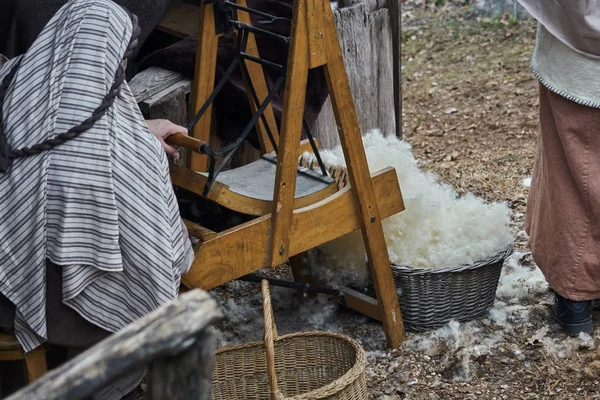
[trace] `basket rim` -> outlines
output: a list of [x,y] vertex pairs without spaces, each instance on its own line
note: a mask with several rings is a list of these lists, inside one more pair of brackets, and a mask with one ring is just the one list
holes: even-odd
[[[353,366],[344,374],[335,380],[324,386],[309,392],[291,397],[285,397],[285,400],[305,400],[326,398],[332,395],[336,394],[356,381],[364,372],[366,364],[366,352],[358,342],[351,338],[337,333],[317,331],[310,331],[306,332],[297,332],[279,336],[275,343],[290,339],[299,338],[320,337],[325,336],[340,340],[350,345],[356,353],[356,360]],[[217,350],[215,354],[217,356],[223,353],[255,347],[265,347],[264,341],[255,341],[237,345],[227,345]]]
[[514,243],[510,243],[501,250],[494,254],[482,260],[455,266],[448,266],[432,268],[424,267],[414,267],[406,265],[392,263],[391,266],[393,270],[406,274],[419,275],[432,274],[451,273],[467,271],[479,268],[503,261],[511,255],[514,251]]

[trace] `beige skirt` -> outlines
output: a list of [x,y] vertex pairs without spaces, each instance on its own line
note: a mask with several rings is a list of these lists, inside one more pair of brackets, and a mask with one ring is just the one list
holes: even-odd
[[526,215],[526,226],[533,258],[545,276],[550,286],[562,296],[574,300],[588,300],[600,298],[600,109],[582,106],[552,92],[540,84],[540,133]]

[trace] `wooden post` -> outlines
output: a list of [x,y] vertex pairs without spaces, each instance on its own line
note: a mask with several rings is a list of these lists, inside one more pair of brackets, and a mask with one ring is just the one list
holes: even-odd
[[[343,51],[346,70],[349,79],[353,97],[357,106],[356,110],[362,134],[376,128],[387,134],[396,134],[396,107],[394,103],[394,92],[392,83],[396,72],[393,62],[392,34],[390,23],[390,11],[388,7],[389,0],[362,0],[351,4],[346,2],[334,12],[337,34]],[[319,140],[323,148],[331,148],[340,144],[330,99],[328,99],[322,109],[312,131]]]
[[[162,93],[139,105],[144,115],[147,119],[167,119],[174,123],[185,127],[187,123],[187,111],[188,105],[186,97],[186,89],[189,85],[178,90],[174,90],[164,97],[161,97]],[[189,167],[190,158],[193,153],[179,146],[175,146],[181,156],[178,159],[173,161],[177,166]],[[145,105],[148,107],[143,107]]]
[[388,0],[391,24],[393,53],[394,95],[395,118],[396,126],[396,134],[398,138],[402,138],[402,84],[401,61],[401,25],[400,4],[400,0]]
[[173,357],[158,360],[150,365],[148,373],[148,400],[186,400],[190,399],[199,400],[211,400],[212,376],[214,361],[214,354],[216,350],[216,337],[212,329],[207,328],[196,338],[194,344],[187,350]]

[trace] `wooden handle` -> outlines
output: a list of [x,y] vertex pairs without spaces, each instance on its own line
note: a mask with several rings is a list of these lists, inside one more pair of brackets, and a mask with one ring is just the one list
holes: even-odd
[[184,223],[188,231],[189,236],[199,239],[203,242],[216,238],[218,235],[217,233],[207,228],[194,223],[188,220],[184,219]]
[[187,135],[181,134],[175,134],[166,138],[166,143],[173,145],[179,146],[201,154],[201,146],[205,145],[206,143],[193,137]]
[[269,289],[269,282],[266,280],[262,280],[263,307],[265,328],[264,340],[265,344],[267,361],[267,370],[271,396],[271,400],[283,400],[284,398],[282,393],[278,388],[275,364],[275,353],[274,344],[277,339],[277,331],[274,320],[270,294]]

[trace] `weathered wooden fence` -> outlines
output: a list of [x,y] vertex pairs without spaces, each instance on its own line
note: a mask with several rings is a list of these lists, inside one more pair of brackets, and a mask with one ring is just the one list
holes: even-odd
[[78,400],[85,399],[108,384],[129,373],[148,367],[148,400],[209,400],[211,396],[213,366],[216,347],[216,336],[212,325],[222,320],[223,316],[216,303],[206,292],[196,289],[181,295],[178,299],[146,316],[106,339],[69,362],[49,372],[37,381],[9,397],[7,400]]
[[[397,12],[390,5],[394,1],[398,2],[401,0],[353,0],[354,6],[342,1],[339,8],[334,12],[338,34],[344,55],[344,59],[361,129],[364,134],[377,127],[387,134],[396,134],[397,113],[401,114],[400,105],[395,105],[394,90],[394,80],[399,78],[399,60],[394,66],[394,47],[399,57],[399,44],[394,46],[392,15]],[[336,125],[330,101],[328,99],[314,127],[314,133],[323,148],[329,148],[339,144]]]

